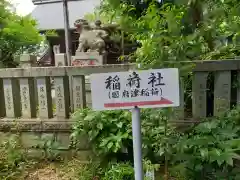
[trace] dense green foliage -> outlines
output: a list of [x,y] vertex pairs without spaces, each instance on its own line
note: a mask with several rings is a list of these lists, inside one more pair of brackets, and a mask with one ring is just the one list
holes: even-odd
[[133,59],[140,63],[142,67],[147,68],[162,65],[166,66],[170,64],[164,62],[172,61],[171,65],[179,67],[178,65],[179,61],[206,59],[216,59],[233,58],[239,55],[239,37],[240,21],[239,14],[240,2],[237,0],[205,0],[201,1],[191,0],[165,0],[161,3],[154,0],[134,1],[136,0],[102,0],[102,4],[98,11],[99,17],[105,22],[115,22],[119,24],[125,32],[128,37],[140,43],[141,47],[137,51]]
[[[169,121],[173,113],[170,109],[162,110],[143,110],[141,115],[142,123],[143,143],[144,157],[151,160],[154,163],[164,164],[164,156],[167,155],[171,171],[182,175],[187,179],[199,180],[203,179],[210,180],[222,178],[223,179],[238,179],[240,174],[237,164],[240,159],[239,153],[240,147],[240,109],[238,108],[229,112],[218,118],[214,118],[188,129],[185,133],[177,132],[174,127],[170,125],[165,125],[166,121]],[[132,136],[131,131],[130,112],[126,111],[114,111],[96,112],[89,110],[81,110],[75,113],[74,118],[76,122],[72,136],[76,141],[80,135],[88,135],[93,147],[101,157],[111,156],[118,160],[131,161],[131,157],[125,156],[126,159],[119,158],[119,152],[122,156],[122,149],[126,148],[130,151],[132,147],[131,142]],[[114,152],[116,156],[112,156]]]
[[[24,149],[21,143],[21,139],[19,135],[11,135],[5,140],[1,141],[0,148],[0,179],[9,180],[35,179],[42,176],[36,175],[39,173],[34,173],[37,169],[45,166],[48,167],[48,163],[53,165],[53,161],[55,165],[54,165],[58,170],[56,171],[62,171],[57,173],[52,175],[44,173],[44,177],[51,178],[47,176],[56,177],[57,176],[63,180],[73,179],[78,180],[92,180],[90,179],[99,180],[132,180],[134,176],[134,172],[133,170],[132,163],[128,162],[109,162],[104,165],[94,161],[87,164],[83,163],[76,158],[70,159],[65,159],[65,161],[61,161],[52,153],[42,157],[38,158],[29,158],[27,149]],[[144,161],[144,170],[147,171],[159,168],[157,165],[152,165],[150,161]],[[45,143],[49,143],[48,139]],[[50,167],[52,170],[53,166]]]
[[38,32],[36,28],[36,22],[33,20],[28,16],[22,17],[18,15],[10,10],[11,6],[8,2],[4,0],[0,0],[0,61],[0,67],[15,67],[17,64],[14,57],[22,53],[27,52],[32,52],[39,48],[37,45],[39,45],[42,39]]
[[[93,148],[97,155],[100,155],[102,158],[107,157],[115,158],[123,160],[132,160],[132,138],[131,119],[131,115],[130,111],[113,111],[99,112],[93,111],[89,109],[83,109],[85,110],[80,110],[74,113],[73,119],[76,123],[74,124],[73,129],[72,137],[74,142],[77,143],[78,137],[83,135],[87,135],[92,143]],[[161,135],[164,135],[165,131],[163,126],[163,121],[169,119],[168,114],[168,110],[162,111],[148,110],[144,110],[141,114],[142,124],[143,140],[144,154],[150,157],[153,151],[158,151],[161,155],[164,154],[164,150],[162,146],[164,146],[166,139],[161,139]],[[173,134],[173,127],[169,127],[168,132],[169,133]],[[152,160],[156,159],[156,156],[152,156],[151,159]]]
[[240,126],[239,122],[240,118],[240,109],[237,108],[222,116],[218,118],[214,118],[210,121],[199,124],[181,137],[180,137],[178,142],[174,148],[176,153],[176,157],[174,157],[174,164],[178,163],[185,166],[186,172],[186,176],[190,179],[198,180],[205,179],[240,179],[240,172],[238,169],[238,163],[240,159],[239,153],[240,147]]
[[23,169],[27,167],[29,164],[29,166],[33,165],[31,161],[28,162],[28,165],[26,165],[26,160],[25,155],[22,149],[21,150],[21,145],[19,139],[17,135],[10,135],[8,140],[7,138],[6,141],[1,141],[0,148],[0,179],[12,180],[13,179],[18,179],[21,174]]

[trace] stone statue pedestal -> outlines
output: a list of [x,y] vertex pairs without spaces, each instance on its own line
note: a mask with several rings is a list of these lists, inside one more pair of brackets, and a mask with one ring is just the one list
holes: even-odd
[[56,67],[61,66],[67,66],[67,59],[66,54],[62,53],[58,53],[60,54],[55,54],[55,66],[58,66]]
[[24,68],[35,67],[37,66],[37,57],[29,54],[22,54],[20,57],[20,65],[19,63],[20,68]]
[[106,62],[106,55],[99,55],[99,53],[97,52],[76,52],[76,55],[74,56],[72,56],[72,61],[71,65],[74,66],[91,66],[95,65],[97,66],[101,65],[106,64],[107,60]]

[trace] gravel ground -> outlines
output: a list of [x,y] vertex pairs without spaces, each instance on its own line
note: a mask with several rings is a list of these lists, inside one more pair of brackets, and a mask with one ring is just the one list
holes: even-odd
[[60,175],[57,171],[55,167],[53,165],[49,165],[49,166],[35,170],[32,172],[28,173],[27,178],[26,176],[26,180],[63,180],[60,176]]

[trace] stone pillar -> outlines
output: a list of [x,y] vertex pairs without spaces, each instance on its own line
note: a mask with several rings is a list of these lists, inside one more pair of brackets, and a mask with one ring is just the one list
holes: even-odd
[[56,67],[61,66],[67,66],[67,61],[66,54],[62,53],[58,53],[60,54],[55,54],[55,66],[58,66]]
[[37,57],[33,55],[28,54],[24,54],[20,56],[20,65],[18,65],[22,68],[31,67],[36,67],[37,63]]
[[[25,68],[36,67],[37,65],[37,57],[33,55],[27,54],[22,54],[20,57],[20,62],[19,67],[21,68]],[[35,99],[37,103],[38,101],[37,90],[37,86],[36,79],[33,79],[32,82],[33,82],[32,86],[33,86],[35,93],[34,93],[35,95]]]
[[[71,76],[69,76],[67,81],[66,77],[55,77],[52,81],[52,94],[53,102],[57,107],[56,98],[57,100],[60,98],[56,97],[57,92],[55,91],[58,89],[59,85],[63,88],[65,88],[61,91],[64,92],[64,98],[64,99],[61,100],[64,101],[64,106],[69,103],[69,99],[71,103],[72,101],[72,90],[69,91],[69,87],[71,87],[72,81]],[[67,58],[66,54],[62,53],[55,53],[55,65],[56,67],[63,66],[67,66]],[[68,111],[69,104],[68,106],[68,107],[64,107],[64,112],[66,109],[65,115],[67,115],[69,110]],[[58,110],[60,109],[56,108],[58,112]],[[63,82],[64,79],[64,84]],[[70,99],[69,97],[70,94]],[[60,47],[59,45],[58,47]],[[68,97],[67,99],[67,95]],[[60,85],[61,84],[63,85]],[[62,115],[63,117],[63,114]]]
[[60,54],[60,45],[54,45],[53,48],[54,55],[59,54]]

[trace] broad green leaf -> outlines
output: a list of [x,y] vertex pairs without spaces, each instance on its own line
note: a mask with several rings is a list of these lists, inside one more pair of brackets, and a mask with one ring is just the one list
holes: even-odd
[[208,158],[208,149],[200,149],[200,153],[201,155],[204,159]]
[[226,161],[227,164],[231,166],[233,166],[233,161],[232,157],[228,157],[228,159]]
[[109,142],[109,140],[108,139],[104,139],[104,141],[103,139],[99,146],[101,147],[105,147]]
[[100,121],[97,125],[97,128],[101,130],[103,129],[103,125]]
[[226,160],[222,159],[218,159],[217,162],[220,167],[224,162]]
[[113,144],[113,142],[109,142],[107,145],[107,148],[110,149],[112,148]]
[[86,121],[93,121],[96,117],[94,113],[91,113],[87,115],[84,119]]
[[118,124],[117,122],[117,127],[120,128],[122,128],[123,124],[124,123],[120,122]]

